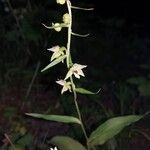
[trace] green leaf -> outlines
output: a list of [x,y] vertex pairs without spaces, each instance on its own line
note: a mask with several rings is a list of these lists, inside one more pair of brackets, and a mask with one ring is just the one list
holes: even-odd
[[126,116],[123,116],[112,118],[108,120],[101,125],[94,131],[93,131],[91,135],[90,134],[89,142],[91,146],[98,145],[102,145],[106,142],[112,138],[120,132],[127,126],[139,120],[144,116],[141,115],[130,115]]
[[77,88],[74,90],[78,93],[83,94],[97,94],[100,90],[97,92],[92,92],[83,88]]
[[72,138],[65,136],[57,136],[53,137],[50,141],[50,143],[56,146],[56,148],[57,146],[59,150],[86,150],[86,148],[81,144],[77,141]]
[[62,56],[57,59],[56,59],[48,65],[43,69],[40,71],[43,72],[48,69],[54,66],[64,60],[67,56],[68,55],[63,55],[65,56]]
[[80,120],[79,119],[72,116],[66,116],[60,115],[62,116],[58,115],[47,115],[43,114],[31,113],[26,113],[26,115],[31,116],[37,118],[48,120],[50,121],[54,121],[66,123],[74,123],[81,124]]

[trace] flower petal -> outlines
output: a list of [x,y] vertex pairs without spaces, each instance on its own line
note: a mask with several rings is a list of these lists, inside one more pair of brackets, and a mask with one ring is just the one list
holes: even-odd
[[74,74],[76,78],[80,79],[80,75],[77,73],[72,73]]
[[73,73],[71,69],[70,69],[67,74],[64,80],[68,79]]
[[62,94],[68,90],[68,87],[67,86],[63,86],[62,91],[61,89],[61,94]]
[[60,48],[57,44],[57,46],[53,46],[52,48],[47,49],[48,51],[57,52],[58,52]]
[[82,70],[78,70],[78,75],[80,75],[84,77],[85,76]]
[[59,84],[63,86],[64,86],[65,83],[64,80],[59,80],[55,82]]

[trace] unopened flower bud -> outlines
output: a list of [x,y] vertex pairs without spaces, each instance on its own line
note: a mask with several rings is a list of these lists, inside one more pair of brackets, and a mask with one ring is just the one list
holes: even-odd
[[70,15],[67,13],[66,12],[63,16],[63,21],[65,24],[69,24],[70,22]]
[[54,30],[58,32],[60,32],[62,28],[60,25],[60,23],[55,23],[54,25],[53,23]]

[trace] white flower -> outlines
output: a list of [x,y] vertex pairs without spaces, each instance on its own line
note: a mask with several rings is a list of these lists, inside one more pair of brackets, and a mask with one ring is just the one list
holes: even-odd
[[65,80],[69,78],[69,77],[73,75],[77,78],[80,79],[80,76],[84,76],[83,77],[85,76],[82,70],[82,69],[88,67],[86,65],[82,65],[78,64],[75,63],[70,69],[67,74],[65,78]]
[[65,4],[66,0],[56,0],[57,3],[62,5]]
[[64,51],[67,49],[64,47],[60,47],[57,45],[58,46],[53,46],[53,47],[46,50],[50,51],[54,52],[53,53],[51,57],[51,61],[52,61],[57,58],[63,55],[64,55]]
[[58,150],[57,147],[53,147],[55,148],[50,148],[50,150]]
[[70,22],[70,15],[67,13],[66,12],[63,16],[63,21],[65,24],[69,24]]
[[52,23],[52,27],[53,27],[55,31],[60,32],[62,28],[60,23]]
[[61,95],[62,94],[67,91],[69,90],[71,93],[71,82],[67,82],[64,80],[60,80],[55,82],[59,84],[64,87],[62,89],[61,91]]

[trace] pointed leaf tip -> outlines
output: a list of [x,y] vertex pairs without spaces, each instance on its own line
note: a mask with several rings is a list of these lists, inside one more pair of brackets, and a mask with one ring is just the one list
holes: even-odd
[[81,94],[87,94],[91,95],[94,94],[98,94],[99,93],[101,89],[100,88],[97,92],[93,92],[83,88],[76,88],[75,91]]
[[40,71],[43,72],[52,67],[63,61],[66,57],[66,55],[62,56],[58,58],[53,61],[43,69]]
[[26,115],[37,118],[46,120],[51,121],[55,121],[65,123],[74,123],[81,124],[80,120],[77,118],[72,116],[58,115],[47,115],[43,114],[31,113],[25,113]]

